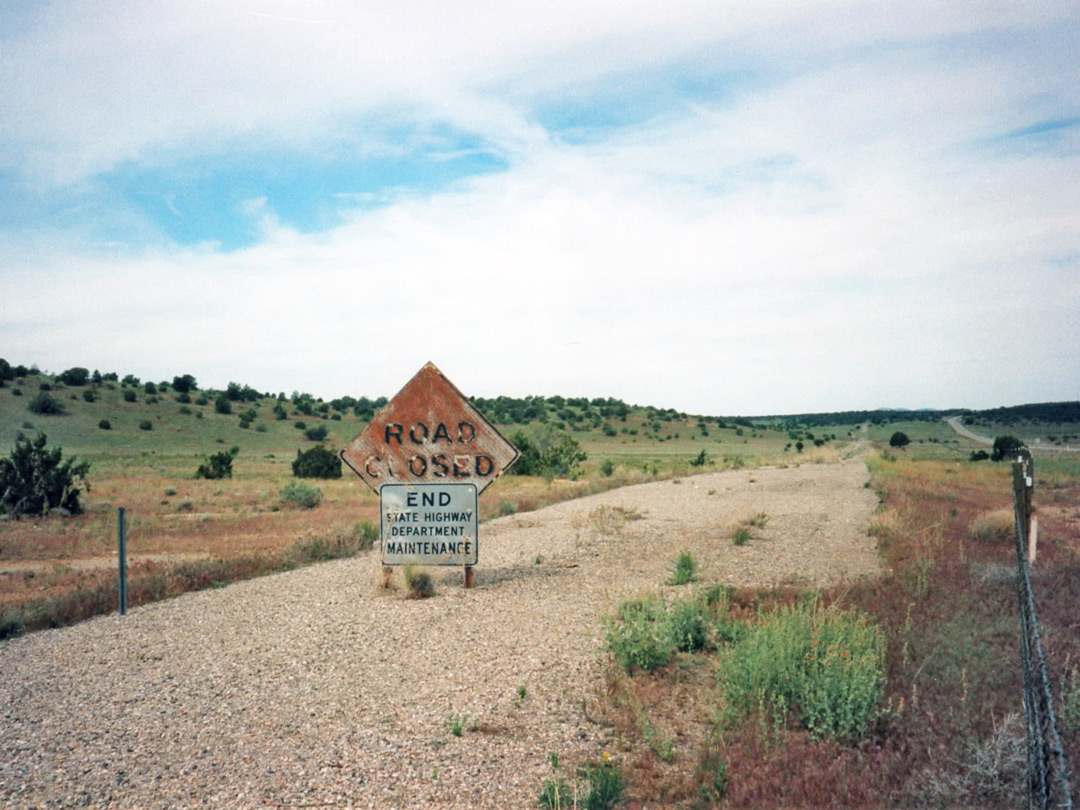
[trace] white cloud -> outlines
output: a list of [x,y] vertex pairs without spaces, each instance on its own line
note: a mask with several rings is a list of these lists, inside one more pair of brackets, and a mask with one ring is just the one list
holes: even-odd
[[[334,229],[304,235],[284,225],[268,199],[251,199],[244,210],[261,227],[261,244],[229,253],[169,246],[109,250],[80,243],[78,233],[9,235],[0,246],[0,339],[9,360],[61,369],[78,363],[153,378],[193,372],[205,386],[240,380],[261,388],[311,390],[323,396],[393,394],[424,361],[435,360],[467,394],[587,394],[708,413],[751,413],[887,406],[986,406],[1078,396],[1080,208],[1077,136],[1065,130],[1060,148],[1020,150],[994,138],[1075,111],[1076,43],[1046,32],[1058,6],[966,4],[635,4],[395,4],[250,2],[210,6],[58,3],[35,29],[4,43],[0,127],[4,162],[64,184],[123,162],[165,160],[272,142],[298,149],[353,148],[371,155],[408,155],[410,147],[391,134],[397,121],[422,140],[446,123],[482,137],[511,157],[507,171],[473,179],[432,197],[383,192],[383,207],[355,211]],[[568,144],[539,126],[533,105],[560,97],[689,60],[726,74],[756,74],[714,97],[693,97],[640,124],[593,132],[584,144]],[[1035,365],[1014,348],[1004,323],[1020,328],[1040,359]]]

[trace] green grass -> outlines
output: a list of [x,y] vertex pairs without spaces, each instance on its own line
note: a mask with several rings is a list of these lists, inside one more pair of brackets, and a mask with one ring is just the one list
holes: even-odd
[[681,551],[675,563],[673,573],[670,581],[670,585],[679,586],[691,583],[696,578],[697,564],[692,555],[687,551]]
[[719,668],[726,710],[733,720],[755,712],[764,712],[771,723],[782,724],[790,711],[795,713],[803,727],[813,735],[847,742],[863,737],[880,711],[885,682],[883,633],[865,616],[855,612],[822,609],[816,601],[763,614],[757,623],[750,625],[744,638],[727,649]]

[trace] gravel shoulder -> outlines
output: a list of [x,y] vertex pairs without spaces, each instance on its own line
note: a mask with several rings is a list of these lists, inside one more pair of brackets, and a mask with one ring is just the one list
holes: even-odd
[[[736,470],[629,487],[482,524],[475,588],[464,591],[459,570],[439,570],[437,597],[412,601],[380,590],[377,553],[188,595],[130,612],[0,643],[0,747],[0,806],[147,808],[190,806],[240,807],[521,808],[534,806],[553,750],[569,763],[597,755],[610,741],[610,729],[593,721],[602,667],[600,619],[620,597],[662,588],[679,550],[690,550],[700,563],[702,581],[737,585],[826,584],[879,574],[878,556],[866,529],[876,504],[864,462],[859,460],[776,469]],[[745,546],[732,545],[733,526],[762,511],[770,517]],[[457,738],[446,727],[448,714],[463,718],[465,732]]]

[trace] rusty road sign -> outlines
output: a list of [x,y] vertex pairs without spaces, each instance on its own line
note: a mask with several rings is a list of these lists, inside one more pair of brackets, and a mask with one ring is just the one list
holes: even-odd
[[519,453],[443,374],[435,365],[429,362],[375,416],[371,423],[340,452],[342,460],[378,494],[381,484],[452,483],[472,483],[480,493],[517,459]]

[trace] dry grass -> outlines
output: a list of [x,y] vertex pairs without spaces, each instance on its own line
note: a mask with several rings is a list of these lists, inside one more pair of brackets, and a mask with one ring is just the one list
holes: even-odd
[[1000,509],[982,515],[975,520],[972,526],[972,537],[975,541],[985,543],[1015,543],[1016,537],[1016,525],[1014,511],[1007,509]]

